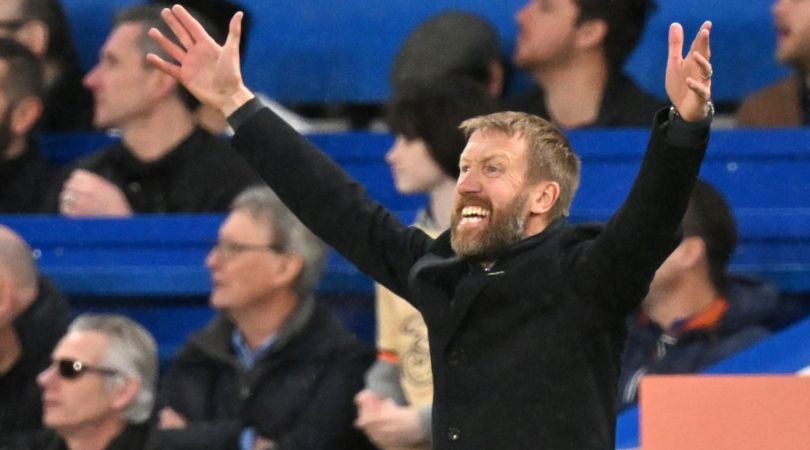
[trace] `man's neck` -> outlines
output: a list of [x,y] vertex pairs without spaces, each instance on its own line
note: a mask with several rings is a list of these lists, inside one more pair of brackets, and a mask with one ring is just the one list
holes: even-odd
[[230,315],[250,348],[254,351],[282,327],[292,314],[299,302],[296,294],[291,290],[287,292],[275,294],[274,298],[265,300],[237,311],[229,311]]
[[97,424],[83,426],[79,429],[67,431],[59,431],[69,450],[105,450],[113,440],[121,434],[126,426],[126,423],[121,419],[117,417],[111,417]]
[[156,108],[152,113],[136,119],[121,129],[122,140],[137,158],[145,163],[159,159],[167,154],[192,133],[196,125],[195,119],[192,113],[185,108],[180,101],[176,100]]
[[708,308],[718,297],[719,293],[707,276],[699,276],[685,277],[677,282],[676,286],[665,292],[654,293],[650,292],[649,297],[645,302],[645,309],[651,320],[657,324],[665,331],[670,330],[674,323],[680,320],[688,318]]
[[447,179],[435,186],[429,193],[430,199],[430,213],[435,225],[440,230],[448,229],[450,225],[452,208],[454,203],[454,197],[456,185],[455,181],[447,176]]
[[558,64],[538,68],[534,74],[535,80],[543,90],[545,99],[545,108],[551,120],[564,128],[574,128],[591,125],[597,120],[605,89],[608,82],[609,72],[607,63],[601,53],[591,52]]

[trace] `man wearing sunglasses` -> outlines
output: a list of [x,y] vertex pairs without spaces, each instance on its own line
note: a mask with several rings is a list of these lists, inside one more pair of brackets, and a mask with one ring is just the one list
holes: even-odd
[[158,374],[157,349],[154,338],[141,326],[130,319],[116,315],[95,315],[85,314],[74,320],[52,354],[52,364],[36,378],[42,390],[43,422],[52,432],[43,434],[33,448],[45,450],[113,449],[120,450],[141,450],[150,448],[148,423],[153,405]]
[[320,278],[324,256],[324,246],[298,221],[268,187],[249,188],[235,199],[230,214],[220,228],[218,240],[206,259],[212,282],[211,305],[222,313],[205,328],[193,336],[178,353],[163,383],[159,404],[160,431],[156,434],[161,448],[258,449],[359,450],[369,445],[361,433],[352,426],[355,413],[353,397],[362,387],[364,373],[374,359],[374,352],[349,333],[323,304],[316,301],[313,292]]
[[60,292],[38,273],[32,250],[20,236],[7,227],[0,225],[0,449],[26,447],[18,441],[42,428],[41,415],[40,391],[35,381],[36,375],[50,364],[50,353],[66,330],[71,318],[70,307]]

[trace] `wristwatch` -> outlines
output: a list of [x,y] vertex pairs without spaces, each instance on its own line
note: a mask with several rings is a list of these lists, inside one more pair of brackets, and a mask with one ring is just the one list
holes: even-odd
[[[673,104],[669,110],[669,121],[676,117],[683,118]],[[713,118],[715,112],[715,108],[713,103],[710,99],[707,103],[708,109],[708,113],[706,117]]]

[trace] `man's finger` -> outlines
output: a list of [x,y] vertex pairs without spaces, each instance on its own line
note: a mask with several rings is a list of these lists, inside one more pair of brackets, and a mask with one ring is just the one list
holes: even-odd
[[179,66],[169,63],[153,53],[149,53],[146,57],[148,62],[152,64],[156,68],[178,80],[180,79],[180,73],[181,71]]
[[678,23],[672,23],[669,29],[669,41],[668,60],[668,64],[680,63],[683,57],[683,31],[682,26]]
[[706,101],[710,100],[711,96],[711,90],[709,85],[705,82],[701,82],[690,77],[687,77],[686,82],[687,86],[697,95],[702,99]]
[[165,51],[176,61],[181,64],[185,56],[186,52],[180,47],[165,36],[157,28],[151,28],[148,32],[148,36]]
[[711,54],[710,49],[710,31],[712,27],[712,23],[709,21],[705,21],[702,25],[696,37],[694,47],[695,50],[708,59],[710,59]]
[[241,27],[244,13],[238,10],[231,19],[229,26],[229,32],[224,46],[228,48],[234,48],[238,49],[241,38]]
[[187,31],[192,42],[197,42],[207,40],[213,40],[198,21],[181,5],[174,5],[171,9],[173,17],[177,19],[184,30]]
[[172,9],[166,8],[161,10],[161,17],[177,38],[184,48],[188,49],[194,44],[194,40],[185,27],[176,17]]

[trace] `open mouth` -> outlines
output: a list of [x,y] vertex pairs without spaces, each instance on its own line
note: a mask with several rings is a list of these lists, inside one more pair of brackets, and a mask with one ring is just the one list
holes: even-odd
[[461,219],[459,224],[471,224],[478,223],[482,221],[490,215],[490,211],[488,209],[478,206],[467,206],[462,209],[461,215]]

